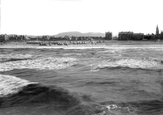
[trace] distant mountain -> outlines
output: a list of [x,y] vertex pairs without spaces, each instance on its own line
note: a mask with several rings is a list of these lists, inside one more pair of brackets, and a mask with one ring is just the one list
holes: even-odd
[[104,33],[94,32],[83,33],[76,31],[72,31],[70,32],[63,32],[56,35],[54,36],[58,37],[71,36],[100,36],[104,37],[106,35]]

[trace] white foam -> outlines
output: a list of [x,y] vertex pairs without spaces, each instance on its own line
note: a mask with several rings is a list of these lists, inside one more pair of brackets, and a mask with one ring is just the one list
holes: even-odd
[[44,46],[34,47],[37,49],[54,49],[52,48],[57,49],[57,48],[70,49],[96,49],[101,48],[113,50],[118,50],[133,49],[148,49],[159,50],[163,50],[163,46],[161,45],[78,45],[80,46],[76,45],[72,45],[68,46]]
[[33,69],[37,69],[41,70],[46,69],[50,70],[57,69],[62,69],[70,66],[76,63],[75,61],[77,60],[75,58],[65,57],[58,58],[48,57],[43,57],[45,58],[41,58],[30,60],[25,60],[17,61],[9,62],[5,62],[0,64],[0,71],[7,71],[15,69],[26,69],[24,68]]
[[33,56],[29,54],[23,54],[25,55],[21,54],[10,53],[8,54],[0,54],[0,58],[8,58],[6,59],[11,58],[21,59],[26,58],[31,58]]
[[156,49],[163,50],[163,45],[157,44],[141,45],[113,45],[114,43],[111,45],[102,44],[104,45],[100,44],[102,45],[98,44],[100,45],[77,45],[61,46],[45,46],[29,45],[25,44],[27,45],[1,45],[0,48],[27,48],[42,49],[55,49],[59,48],[68,49],[87,49],[98,48],[113,49],[120,49],[118,50],[123,49]]
[[37,82],[30,82],[26,80],[18,78],[14,76],[8,75],[4,75],[0,74],[0,97],[3,97],[8,95],[9,94],[14,94],[21,90],[21,88],[27,85],[31,84],[35,84]]
[[28,54],[23,54],[25,55],[21,54],[10,53],[8,54],[0,54],[0,61],[6,61],[10,59],[23,59],[32,58],[32,55]]
[[106,108],[110,111],[112,109],[117,109],[119,107],[117,105],[114,104],[106,106]]
[[125,58],[127,59],[123,59],[113,60],[103,61],[102,63],[98,64],[96,68],[112,67],[124,67],[137,68],[148,69],[153,68],[157,69],[162,68],[162,64],[161,66],[160,62],[154,60],[138,59],[131,59]]

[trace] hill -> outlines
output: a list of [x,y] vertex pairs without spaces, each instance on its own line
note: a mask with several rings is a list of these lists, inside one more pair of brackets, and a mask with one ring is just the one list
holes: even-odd
[[106,35],[104,33],[94,32],[83,33],[76,31],[73,31],[69,32],[65,32],[59,33],[56,35],[54,36],[58,37],[71,36],[99,36],[103,37]]

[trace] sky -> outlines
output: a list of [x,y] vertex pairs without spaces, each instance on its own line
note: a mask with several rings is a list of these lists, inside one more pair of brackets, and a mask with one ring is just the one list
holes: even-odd
[[84,33],[87,32],[100,32],[104,33],[108,31],[113,32],[113,35],[117,35],[121,31],[132,31],[136,33],[140,32],[145,34],[150,33],[155,33],[157,24],[160,30],[163,30],[163,17],[162,13],[163,9],[162,4],[162,0],[1,0],[1,30],[0,30],[2,34],[14,34],[37,35],[54,35],[61,32],[74,31],[79,31]]

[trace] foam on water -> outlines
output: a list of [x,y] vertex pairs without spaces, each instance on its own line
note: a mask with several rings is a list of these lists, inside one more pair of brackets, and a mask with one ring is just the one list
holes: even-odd
[[28,54],[23,54],[25,55],[21,54],[7,53],[9,54],[0,54],[0,62],[7,61],[11,59],[23,59],[21,60],[26,59],[32,58],[32,55]]
[[10,54],[7,54],[3,55],[5,54],[0,54],[0,58],[19,58],[17,59],[22,58],[20,59],[25,58],[31,58],[33,56],[29,54],[23,54],[25,55],[21,54],[17,54],[9,53]]
[[23,87],[30,84],[36,84],[36,82],[30,82],[26,80],[18,78],[14,76],[8,75],[4,75],[0,74],[0,97],[2,97],[6,96],[10,94],[14,94],[20,91],[22,87]]
[[106,62],[106,60],[101,63],[99,63],[96,67],[96,69],[100,68],[111,67],[124,67],[135,68],[150,69],[162,69],[163,65],[162,67],[162,62],[157,60],[147,59],[136,59],[128,58],[124,58],[124,59],[108,60]]
[[46,70],[61,69],[68,67],[76,63],[75,61],[77,60],[75,58],[65,57],[59,58],[55,57],[57,58],[49,57],[41,57],[43,58],[39,58],[30,60],[12,61],[14,62],[5,62],[0,64],[0,71],[9,71],[15,69],[22,69],[26,68],[31,69],[37,69],[41,70],[46,69]]
[[96,48],[94,49],[98,48],[113,49],[119,49],[117,50],[122,49],[150,49],[159,50],[163,50],[163,47],[161,43],[161,45],[159,44],[141,45],[112,45],[114,44],[108,45],[77,45],[61,46],[45,46],[29,45],[12,45],[8,44],[10,45],[1,45],[0,48],[15,48],[13,49],[20,48],[25,48],[23,49],[27,48],[40,49],[56,49],[60,48],[67,49],[92,49]]

